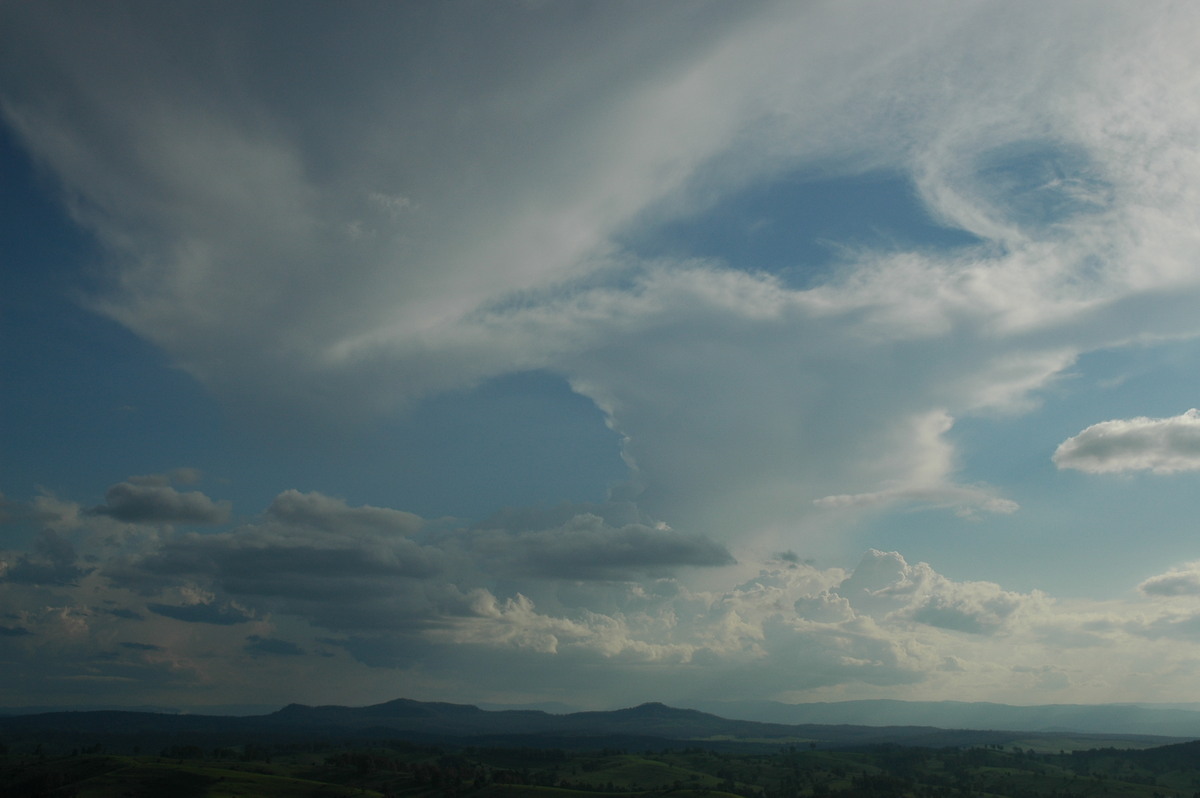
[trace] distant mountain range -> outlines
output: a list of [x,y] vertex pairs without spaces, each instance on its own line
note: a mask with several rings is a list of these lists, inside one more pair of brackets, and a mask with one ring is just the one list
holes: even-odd
[[998,730],[1116,734],[1145,734],[1200,738],[1200,712],[1195,704],[1165,705],[1141,704],[1064,705],[1017,706],[984,702],[913,702],[893,700],[859,700],[839,702],[790,704],[775,702],[736,702],[704,701],[690,702],[698,709],[724,716],[774,723],[799,724],[862,724],[874,726],[909,725]]
[[[1138,743],[1154,746],[1196,737],[1200,734],[1164,730],[1171,724],[1150,724],[1153,717],[1184,727],[1182,716],[1192,715],[1200,731],[1200,713],[1113,705],[1098,707],[1013,707],[985,704],[914,704],[903,702],[870,701],[800,705],[759,704],[758,712],[819,718],[819,722],[791,723],[729,718],[693,709],[677,709],[653,702],[622,710],[555,714],[529,709],[488,711],[472,705],[399,699],[364,707],[290,705],[273,713],[245,717],[117,711],[58,712],[0,717],[0,737],[38,736],[66,745],[103,737],[126,747],[185,742],[210,746],[244,744],[247,739],[274,741],[321,738],[401,738],[418,742],[530,747],[655,749],[696,745],[719,747],[796,745],[805,747],[842,748],[884,744],[935,747],[1042,743],[1051,746],[1069,730],[1077,744],[1082,736],[1089,747],[1105,747],[1117,733],[1128,742],[1132,732],[1146,736]],[[893,718],[923,712],[938,724],[888,723]],[[1079,729],[1085,721],[1093,726],[1110,724],[1111,736]],[[974,719],[981,717],[996,718],[981,730]]]

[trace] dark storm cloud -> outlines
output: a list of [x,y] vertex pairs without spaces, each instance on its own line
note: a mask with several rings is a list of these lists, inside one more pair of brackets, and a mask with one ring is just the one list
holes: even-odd
[[108,614],[129,620],[143,620],[143,616],[136,612],[125,608],[107,609]]
[[300,656],[305,654],[304,650],[295,644],[288,641],[263,637],[256,635],[248,636],[244,651],[255,656],[263,655],[276,656]]
[[202,623],[218,625],[230,625],[247,622],[254,618],[253,614],[249,613],[242,609],[232,605],[209,604],[171,605],[152,603],[147,605],[147,609],[159,615],[191,623]]
[[36,539],[32,553],[19,555],[8,567],[6,574],[8,580],[15,583],[50,585],[71,585],[91,570],[76,566],[76,553],[71,543],[52,530],[47,529],[39,533]]
[[113,580],[126,585],[160,584],[172,577],[205,578],[233,594],[306,599],[350,599],[391,593],[398,579],[424,579],[439,572],[439,552],[405,536],[420,527],[420,519],[411,514],[384,508],[365,507],[351,508],[339,500],[314,493],[285,492],[276,498],[265,514],[263,522],[216,534],[185,534],[168,538],[158,549],[133,562],[116,563],[106,573]]
[[0,625],[0,636],[5,637],[12,637],[27,636],[32,634],[29,630],[23,627],[12,627]]
[[[396,628],[436,615],[461,612],[466,603],[461,592],[448,583],[456,578],[445,575],[447,556],[438,548],[423,544],[408,536],[423,526],[420,517],[386,508],[348,506],[340,500],[315,493],[286,492],[277,497],[258,522],[215,534],[186,533],[162,537],[141,556],[113,559],[103,570],[112,584],[148,594],[187,584],[199,585],[223,599],[232,599],[263,612],[278,612],[300,616],[321,627],[333,629]],[[151,604],[153,612],[185,620],[229,621],[230,615],[213,614],[212,610]]]
[[423,578],[436,572],[431,555],[412,541],[395,541],[384,550],[375,550],[317,545],[258,535],[251,541],[240,539],[237,532],[215,536],[195,536],[169,542],[160,552],[143,560],[139,568],[153,576],[207,576],[233,594],[309,598],[344,599],[390,592],[388,585],[398,578]]
[[160,651],[164,650],[162,646],[151,644],[147,644],[135,642],[122,642],[118,644],[125,648],[141,651]]
[[92,509],[91,514],[108,516],[120,521],[142,524],[220,524],[228,519],[230,509],[227,502],[213,502],[209,497],[197,491],[181,493],[166,484],[156,484],[154,480],[127,481],[111,486],[105,493],[105,504]]

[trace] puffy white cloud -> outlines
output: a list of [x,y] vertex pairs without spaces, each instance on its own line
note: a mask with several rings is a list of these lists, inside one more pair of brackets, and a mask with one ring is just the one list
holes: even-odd
[[1164,418],[1137,417],[1132,419],[1104,421],[1088,427],[1059,445],[1052,459],[1059,468],[1069,468],[1091,473],[1117,473],[1129,471],[1148,470],[1157,473],[1200,470],[1200,411],[1191,409],[1179,416]]
[[1022,594],[1003,590],[998,584],[984,582],[955,582],[937,573],[926,563],[908,564],[899,553],[870,550],[852,573],[836,589],[856,611],[876,617],[904,618],[934,627],[979,634],[996,634],[1010,631],[1022,614],[1037,614],[1044,610],[1045,597],[1039,594]]

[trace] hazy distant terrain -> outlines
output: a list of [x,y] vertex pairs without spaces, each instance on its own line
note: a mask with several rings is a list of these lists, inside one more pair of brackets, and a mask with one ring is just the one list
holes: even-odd
[[719,715],[773,723],[809,724],[922,725],[950,728],[1152,734],[1185,737],[1200,737],[1200,712],[1192,705],[1142,705],[1128,704],[1019,706],[982,702],[911,702],[891,700],[860,700],[854,701],[795,704],[772,702],[693,701],[696,708]]
[[[517,745],[576,749],[692,747],[732,750],[798,745],[825,750],[881,745],[936,747],[1013,746],[1051,751],[1107,747],[1140,748],[1182,741],[1199,735],[1148,734],[1136,731],[1086,732],[1071,728],[980,726],[888,723],[888,702],[881,702],[880,713],[870,712],[871,702],[854,702],[839,716],[840,705],[809,705],[826,708],[827,722],[786,723],[733,719],[709,713],[652,703],[619,710],[553,714],[538,710],[484,710],[472,705],[399,699],[365,707],[291,705],[265,715],[237,716],[119,711],[54,712],[0,717],[0,735],[9,740],[35,739],[60,751],[103,743],[111,750],[143,750],[161,745],[163,739],[206,747],[237,745],[247,740],[282,743],[317,737],[330,740],[399,738],[430,743],[446,742],[477,745]],[[920,711],[924,705],[890,706],[892,715]],[[1028,708],[1031,717],[1051,716],[1058,707]],[[997,706],[997,711],[1012,710],[1014,720],[1023,708]],[[925,711],[934,714],[938,705],[930,705]],[[804,706],[789,708],[804,713]]]
[[[670,795],[674,798],[920,798],[924,796],[988,796],[992,798],[1088,798],[1099,795],[1145,798],[1187,798],[1200,791],[1200,741],[1166,744],[1168,737],[1043,731],[946,729],[909,725],[785,724],[721,718],[712,714],[651,703],[616,711],[552,714],[537,710],[487,710],[468,705],[400,699],[366,707],[290,705],[272,713],[246,717],[120,711],[58,712],[0,717],[0,781],[6,798],[146,796],[186,796],[190,798],[358,796],[435,798],[605,798]],[[1084,714],[1081,707],[992,708],[1013,718]],[[827,712],[856,709],[868,718],[871,702],[854,702],[854,706],[824,705]],[[918,706],[889,708],[894,713],[921,710]],[[944,707],[947,713],[970,711],[968,707]]]

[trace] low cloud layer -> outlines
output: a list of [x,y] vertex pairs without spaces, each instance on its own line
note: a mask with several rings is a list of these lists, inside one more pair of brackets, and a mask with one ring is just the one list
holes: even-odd
[[481,550],[493,550],[498,561],[519,573],[561,578],[592,579],[625,579],[668,572],[681,566],[712,567],[734,564],[734,558],[724,546],[704,537],[675,531],[664,525],[629,524],[611,528],[600,516],[584,513],[573,517],[564,524],[555,528],[511,533],[481,534],[473,544]]
[[[1168,669],[1200,644],[1192,609],[1171,604],[1200,593],[1190,564],[1142,582],[1145,604],[1067,603],[987,582],[954,580],[895,551],[869,550],[852,570],[816,567],[791,554],[759,563],[734,561],[725,549],[705,539],[639,522],[611,527],[598,515],[569,509],[509,511],[479,528],[427,520],[396,509],[351,505],[323,494],[285,491],[255,519],[213,533],[178,532],[167,522],[124,539],[109,529],[94,539],[110,518],[77,514],[66,500],[57,502],[62,519],[79,518],[66,534],[93,552],[86,568],[64,538],[43,534],[30,553],[4,552],[0,646],[8,659],[54,672],[84,663],[98,677],[136,677],[144,690],[213,687],[222,701],[265,700],[239,673],[276,680],[269,696],[318,695],[334,673],[374,692],[404,674],[405,694],[479,701],[519,692],[601,705],[617,679],[636,684],[638,697],[680,701],[705,694],[713,679],[738,686],[728,698],[830,698],[865,689],[912,697],[932,697],[988,684],[992,699],[1085,700],[1118,670]],[[32,579],[29,563],[38,557],[54,566],[47,576]],[[1060,666],[1048,677],[1039,664],[1053,650]],[[688,574],[706,573],[702,589]]]
[[1092,473],[1118,473],[1130,471],[1150,471],[1160,474],[1200,470],[1200,411],[1192,409],[1178,416],[1167,418],[1138,417],[1126,420],[1111,420],[1092,425],[1059,445],[1052,458],[1057,466]]

